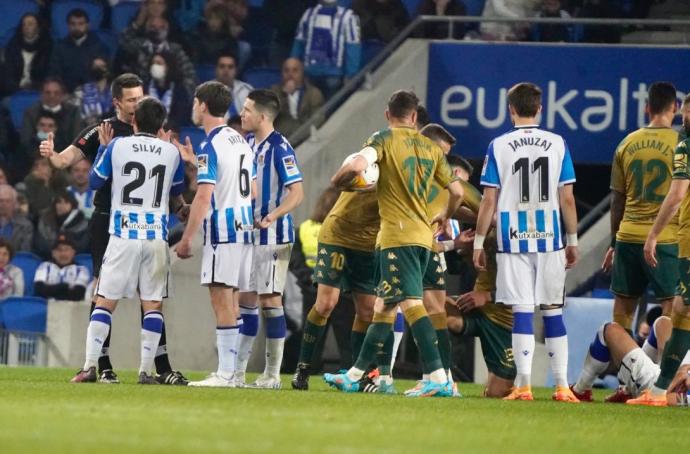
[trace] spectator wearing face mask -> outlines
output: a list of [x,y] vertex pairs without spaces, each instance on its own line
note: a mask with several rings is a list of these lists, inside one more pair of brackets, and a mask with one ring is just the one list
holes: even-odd
[[188,55],[181,45],[168,40],[169,24],[165,18],[155,17],[147,20],[144,28],[144,32],[142,36],[140,28],[133,24],[124,31],[121,37],[118,51],[115,58],[116,73],[129,72],[136,74],[143,79],[149,79],[151,61],[155,53],[166,51],[172,55],[177,69],[181,75],[181,82],[191,100],[197,85],[195,69]]
[[16,251],[30,251],[31,247],[34,230],[33,226],[27,217],[18,212],[17,191],[11,186],[3,183],[0,187],[0,238],[6,239]]
[[36,127],[40,114],[47,112],[51,113],[55,116],[57,130],[54,136],[55,148],[61,150],[68,146],[73,138],[79,133],[83,126],[79,109],[67,100],[64,87],[60,80],[48,77],[42,84],[40,99],[24,112],[21,134],[20,139],[24,149],[32,152],[38,152],[38,147],[34,148],[33,140],[36,135]]
[[102,119],[108,117],[113,110],[109,79],[110,74],[107,60],[101,57],[97,57],[90,63],[90,81],[84,84],[76,89],[73,97],[73,103],[80,108],[82,120],[87,124],[91,124],[96,123]]
[[49,74],[62,79],[68,91],[72,91],[78,86],[87,82],[90,74],[90,65],[94,58],[107,55],[107,51],[96,34],[89,30],[89,17],[84,10],[78,8],[69,12],[67,19],[68,27],[68,36],[57,42],[52,50]]
[[149,70],[149,80],[146,86],[146,92],[148,96],[158,99],[166,109],[168,115],[165,128],[178,130],[182,126],[191,124],[190,113],[192,109],[192,104],[188,95],[183,85],[181,76],[174,61],[173,55],[166,51],[154,53]]
[[51,205],[42,211],[37,226],[34,237],[34,252],[44,258],[50,257],[51,250],[58,237],[62,235],[69,236],[77,253],[87,252],[89,248],[88,221],[84,215],[79,209],[77,202],[73,195],[66,190],[56,192]]
[[17,162],[13,163],[13,169],[21,175],[22,179],[30,169],[41,141],[46,140],[51,132],[54,137],[58,130],[56,116],[52,113],[48,111],[41,111],[35,124],[35,133],[31,138],[28,144],[22,150],[21,162]]
[[15,34],[5,49],[5,67],[4,76],[0,82],[4,87],[4,93],[12,93],[20,89],[38,89],[41,81],[47,76],[50,59],[50,55],[53,44],[48,32],[41,24],[37,15],[30,13],[23,16],[20,21]]

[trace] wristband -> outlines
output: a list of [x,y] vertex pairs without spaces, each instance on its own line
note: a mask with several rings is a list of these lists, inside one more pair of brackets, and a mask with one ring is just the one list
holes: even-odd
[[616,241],[616,237],[615,233],[612,237],[611,241],[610,246],[612,249],[615,249]]
[[455,249],[455,244],[453,240],[445,240],[438,242],[438,243],[440,247],[443,252],[447,252],[451,251]]
[[482,250],[483,248],[485,239],[485,235],[483,235],[475,234],[474,243],[474,250]]
[[573,234],[567,234],[566,236],[567,246],[578,246],[578,237],[577,233]]

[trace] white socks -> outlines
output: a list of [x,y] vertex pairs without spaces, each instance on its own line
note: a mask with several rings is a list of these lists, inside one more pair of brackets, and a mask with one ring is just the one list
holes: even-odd
[[85,363],[82,370],[87,370],[92,367],[97,367],[98,359],[101,355],[102,346],[106,339],[110,330],[112,317],[111,312],[104,308],[96,307],[92,312],[89,325],[87,330]]
[[265,369],[264,374],[270,377],[279,377],[282,362],[284,346],[286,334],[286,322],[283,307],[276,308],[264,308],[262,312],[264,319],[266,335],[266,345],[265,349],[266,359]]
[[257,335],[259,326],[258,307],[249,308],[249,307],[240,306],[240,313],[243,322],[239,334],[237,350],[238,353],[236,367],[236,372],[245,373],[247,368],[247,364],[252,352],[254,341]]
[[517,371],[515,382],[515,387],[527,387],[531,386],[531,371],[532,363],[535,347],[535,342],[533,328],[533,320],[534,306],[530,305],[514,305],[512,309],[514,317],[512,335],[512,349]]
[[163,316],[161,312],[157,311],[148,311],[144,315],[141,332],[141,349],[140,366],[139,371],[151,375],[154,368],[154,360],[157,353],[163,325]]
[[562,308],[554,309],[542,310],[542,315],[544,323],[545,338],[545,342],[550,361],[551,368],[556,386],[564,387],[568,387],[567,371],[568,363],[568,341],[565,327],[562,315]]
[[216,332],[218,356],[218,367],[217,374],[223,378],[228,379],[233,376],[235,369],[237,354],[236,346],[237,344],[237,338],[239,334],[239,330],[237,326],[233,326],[231,327],[217,327]]

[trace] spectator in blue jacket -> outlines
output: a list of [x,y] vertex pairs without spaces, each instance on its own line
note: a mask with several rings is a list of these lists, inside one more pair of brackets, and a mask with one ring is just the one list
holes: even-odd
[[338,6],[337,0],[321,0],[319,4],[307,10],[303,15],[298,26],[291,56],[304,61],[305,73],[309,78],[322,92],[327,99],[331,96],[342,86],[344,79],[354,76],[360,68],[361,50],[360,30],[359,19],[351,9]]
[[50,67],[50,74],[61,79],[66,86],[69,92],[73,91],[76,87],[89,81],[90,65],[94,58],[107,55],[107,51],[98,37],[94,32],[89,31],[89,18],[86,12],[79,7],[70,11],[67,18],[68,28],[68,36],[57,42],[52,51]]

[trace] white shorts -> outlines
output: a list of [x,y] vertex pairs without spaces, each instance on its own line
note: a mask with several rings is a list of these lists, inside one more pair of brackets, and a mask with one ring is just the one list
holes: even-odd
[[124,239],[111,235],[103,259],[97,290],[97,294],[111,300],[135,297],[138,288],[141,301],[160,301],[168,296],[168,285],[170,270],[170,256],[168,243],[163,239],[147,240],[138,240]]
[[201,285],[207,285],[218,284],[239,289],[245,289],[249,287],[253,246],[250,244],[236,243],[224,243],[213,246],[209,244],[203,246],[203,252],[201,274]]
[[255,245],[254,248],[250,288],[260,295],[273,294],[282,294],[284,290],[288,271],[288,267],[292,248],[292,243],[287,244],[273,245]]
[[618,377],[621,382],[632,395],[636,397],[643,391],[650,388],[656,381],[660,374],[660,367],[651,360],[640,348],[636,348],[624,356],[618,373]]
[[566,263],[564,250],[551,252],[537,253],[498,253],[496,257],[497,265],[496,302],[508,305],[563,305],[566,273]]

